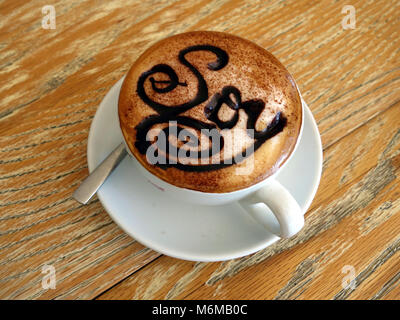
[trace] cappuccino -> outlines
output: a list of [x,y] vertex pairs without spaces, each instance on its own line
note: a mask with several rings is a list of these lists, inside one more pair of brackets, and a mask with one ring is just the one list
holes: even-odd
[[226,33],[200,31],[176,35],[158,42],[144,52],[131,67],[120,90],[118,110],[121,129],[127,145],[132,153],[144,168],[161,179],[178,187],[210,193],[224,193],[246,188],[267,178],[280,168],[293,151],[300,133],[302,118],[302,105],[300,96],[293,78],[281,63],[270,53],[252,42]]

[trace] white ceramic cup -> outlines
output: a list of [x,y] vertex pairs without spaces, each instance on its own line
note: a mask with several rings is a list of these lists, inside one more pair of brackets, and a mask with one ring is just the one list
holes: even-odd
[[153,174],[143,167],[130,150],[126,143],[126,149],[138,168],[151,184],[177,200],[199,205],[221,205],[236,201],[240,204],[241,207],[266,229],[270,232],[282,238],[288,238],[294,235],[300,231],[304,225],[304,216],[298,203],[286,188],[279,183],[275,178],[278,172],[283,169],[295,152],[299,143],[303,131],[304,119],[304,103],[302,98],[302,122],[300,132],[295,147],[289,157],[285,162],[275,173],[264,180],[249,187],[235,191],[226,193],[207,193],[178,187],[164,181]]

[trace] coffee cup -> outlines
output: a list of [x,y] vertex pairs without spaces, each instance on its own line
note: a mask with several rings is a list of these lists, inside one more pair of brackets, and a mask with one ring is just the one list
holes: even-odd
[[283,238],[291,237],[303,227],[304,219],[301,209],[289,191],[275,179],[295,152],[303,129],[303,102],[299,91],[292,77],[278,60],[262,48],[244,39],[224,33],[200,31],[182,34],[165,39],[157,43],[143,53],[130,69],[121,88],[118,111],[121,129],[128,152],[141,172],[154,187],[171,196],[171,200],[187,202],[197,205],[222,205],[237,201],[240,206],[269,231]]

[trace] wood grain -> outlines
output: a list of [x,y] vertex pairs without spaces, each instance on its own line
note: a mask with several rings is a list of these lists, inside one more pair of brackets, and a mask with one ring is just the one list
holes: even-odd
[[[356,29],[344,30],[341,25],[343,1],[240,1],[236,0],[170,1],[162,0],[140,1],[53,1],[57,16],[54,31],[41,28],[42,8],[49,1],[2,1],[0,5],[0,299],[73,299],[112,298],[135,299],[143,298],[192,299],[400,299],[400,263],[399,170],[400,129],[399,1],[350,1],[356,10]],[[306,227],[298,237],[281,241],[253,255],[222,263],[194,263],[166,257],[144,247],[121,231],[104,210],[96,197],[85,207],[71,200],[71,194],[87,174],[86,143],[90,125],[98,105],[112,85],[125,74],[131,64],[148,46],[167,36],[189,30],[213,30],[230,32],[256,42],[276,55],[294,76],[318,123],[324,147],[324,172],[317,195],[306,217]],[[42,267],[49,263],[56,268],[57,285],[55,290],[44,290],[41,285]],[[356,272],[356,288],[349,290],[342,287],[344,265],[353,265]]]

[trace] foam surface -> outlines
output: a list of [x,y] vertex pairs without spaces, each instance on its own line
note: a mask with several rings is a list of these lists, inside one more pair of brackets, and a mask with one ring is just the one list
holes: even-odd
[[[294,149],[300,130],[302,118],[301,100],[293,79],[289,73],[277,59],[267,51],[253,43],[235,36],[224,33],[210,32],[191,32],[174,36],[158,42],[143,53],[132,66],[123,83],[119,98],[119,113],[121,129],[129,147],[141,164],[158,177],[176,186],[206,192],[229,192],[247,187],[259,182],[272,174],[283,164]],[[189,159],[185,164],[171,154],[165,153],[165,158],[177,160],[178,165],[156,165],[149,163],[146,157],[146,150],[155,140],[145,143],[143,137],[152,129],[156,134],[167,127],[170,121],[176,121],[179,128],[184,128],[193,133],[203,144],[196,148],[177,140],[173,135],[167,137],[172,144],[195,152],[206,147],[207,138],[199,134],[199,128],[215,128],[223,140],[223,149],[211,156],[197,161]],[[238,154],[237,150],[244,150],[253,146],[257,149],[243,161],[229,165],[218,165],[218,163],[226,163]],[[250,125],[261,138],[252,138],[246,133]],[[234,133],[234,140],[230,143],[229,136]],[[228,54],[226,62],[224,54]]]

